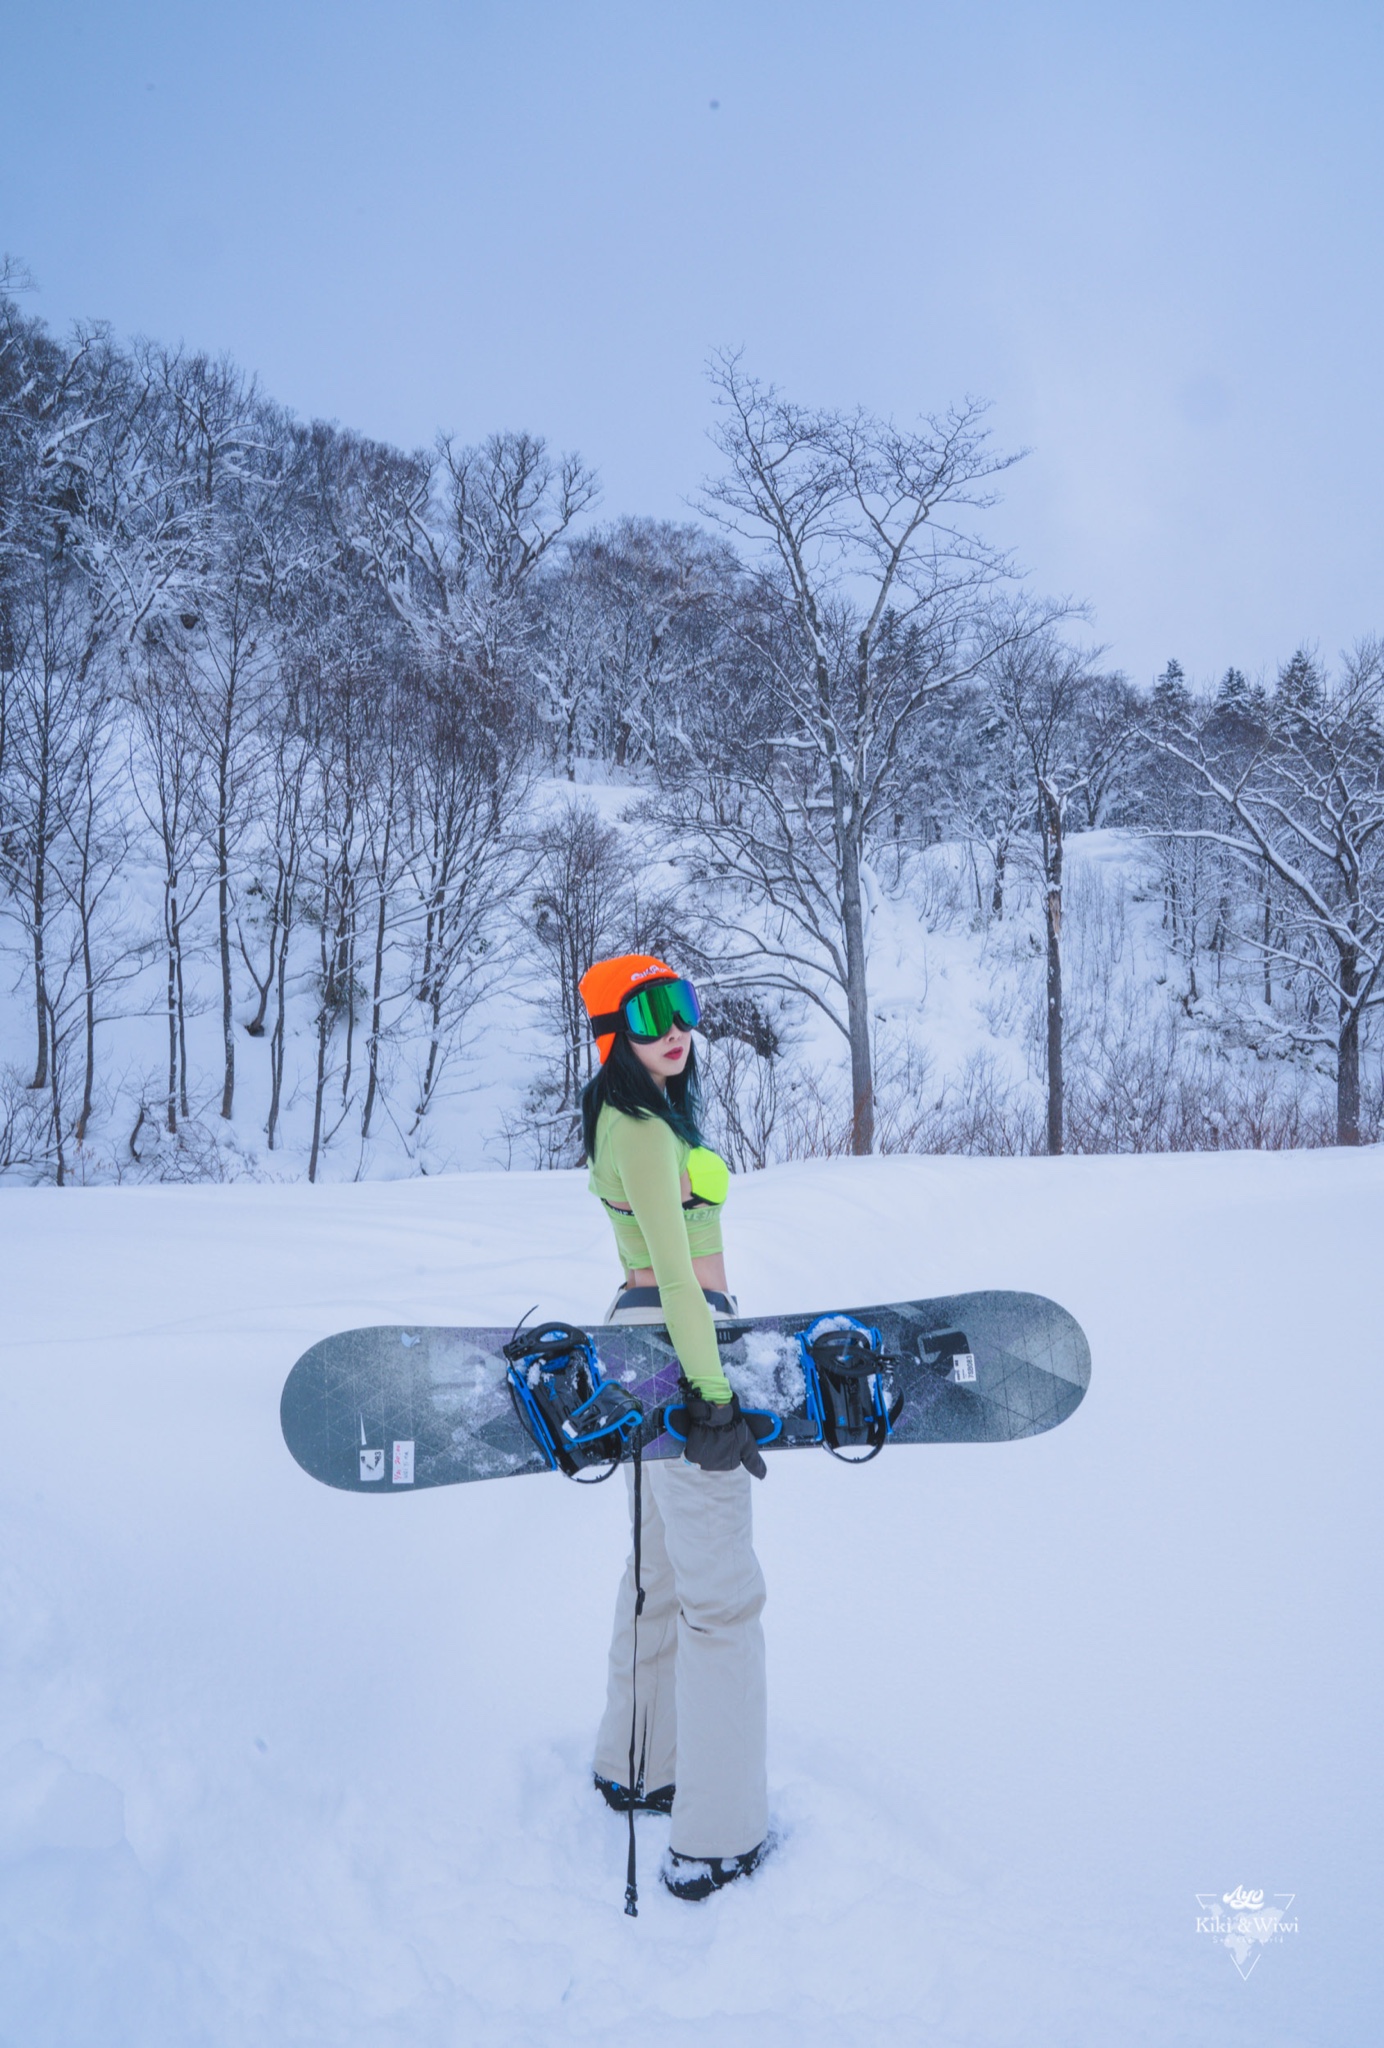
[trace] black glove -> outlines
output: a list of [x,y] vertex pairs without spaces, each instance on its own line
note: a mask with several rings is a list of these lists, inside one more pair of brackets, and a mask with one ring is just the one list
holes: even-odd
[[755,1478],[766,1477],[766,1468],[750,1425],[741,1412],[738,1396],[725,1403],[710,1403],[687,1386],[681,1405],[686,1415],[685,1459],[708,1472],[733,1472],[741,1463]]

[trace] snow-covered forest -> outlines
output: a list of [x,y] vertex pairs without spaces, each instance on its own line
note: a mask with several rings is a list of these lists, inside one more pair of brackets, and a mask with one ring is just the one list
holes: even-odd
[[31,1182],[379,1177],[483,1165],[572,1166],[581,1156],[575,1104],[591,1058],[574,983],[592,957],[637,947],[672,956],[703,985],[709,1121],[737,1168],[837,1152],[1106,1152],[1355,1143],[1379,1138],[1384,1110],[1384,647],[1368,636],[1336,659],[1288,647],[1277,675],[1196,679],[1175,660],[1146,688],[1108,665],[1076,601],[1035,594],[1005,550],[998,482],[1010,461],[971,402],[912,426],[797,404],[728,354],[711,365],[713,451],[701,505],[678,525],[604,508],[594,467],[526,432],[408,452],[287,413],[233,363],[85,327],[62,339],[0,296],[0,1173]]

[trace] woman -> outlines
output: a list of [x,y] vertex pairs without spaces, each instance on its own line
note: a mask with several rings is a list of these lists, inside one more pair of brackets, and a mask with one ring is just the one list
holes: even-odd
[[[755,1870],[768,1846],[763,1580],[752,1546],[749,1474],[764,1477],[763,1459],[720,1365],[713,1317],[735,1314],[724,1269],[720,1217],[729,1179],[724,1163],[700,1144],[693,1030],[701,1012],[692,985],[655,957],[629,955],[596,963],[579,984],[602,1064],[582,1097],[583,1129],[592,1187],[611,1219],[626,1278],[607,1320],[666,1324],[687,1382],[688,1437],[682,1460],[655,1460],[644,1468],[641,1576],[644,1594],[635,1648],[634,1558],[630,1559],[617,1601],[606,1706],[596,1745],[595,1782],[611,1807],[672,1813],[671,1845],[662,1880],[675,1896],[696,1901]],[[632,1720],[637,1769],[629,1786]]]

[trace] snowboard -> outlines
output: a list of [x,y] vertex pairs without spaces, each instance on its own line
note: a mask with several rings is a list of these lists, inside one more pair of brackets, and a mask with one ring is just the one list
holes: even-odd
[[[901,1406],[887,1437],[888,1444],[1008,1442],[1048,1431],[1067,1419],[1082,1400],[1090,1377],[1090,1347],[1072,1315],[1042,1296],[1015,1292],[974,1293],[796,1316],[741,1317],[717,1330],[723,1367],[745,1410],[769,1412],[780,1424],[766,1451],[816,1446],[798,1337],[821,1319],[849,1317],[877,1332]],[[300,1357],[287,1378],[281,1401],[281,1425],[287,1447],[304,1472],[333,1488],[380,1496],[555,1469],[522,1422],[507,1376],[509,1329],[417,1326],[365,1327],[324,1338]],[[679,1399],[678,1359],[662,1326],[607,1325],[587,1329],[607,1382],[641,1403],[646,1419],[637,1432],[645,1459],[681,1456],[682,1444],[663,1427],[665,1407]]]

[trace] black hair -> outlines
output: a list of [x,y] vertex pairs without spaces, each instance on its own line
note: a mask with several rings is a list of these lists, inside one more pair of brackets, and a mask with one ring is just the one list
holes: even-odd
[[690,1045],[684,1070],[669,1077],[664,1091],[640,1062],[634,1050],[622,1017],[608,1058],[585,1088],[581,1100],[583,1143],[587,1161],[594,1158],[597,1123],[601,1108],[607,1104],[619,1112],[641,1118],[655,1115],[669,1124],[676,1136],[694,1148],[703,1144],[699,1123],[702,1108],[694,1045]]

